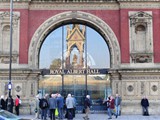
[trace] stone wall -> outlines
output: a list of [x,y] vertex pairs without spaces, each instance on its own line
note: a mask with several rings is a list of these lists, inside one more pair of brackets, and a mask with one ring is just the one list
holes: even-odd
[[[37,70],[17,69],[19,70],[13,69],[12,72],[12,77],[11,83],[12,81],[12,87],[11,94],[14,100],[16,97],[16,95],[19,95],[22,101],[22,105],[20,107],[20,111],[24,111],[20,113],[23,114],[28,114],[33,113],[34,109],[34,100],[36,95],[38,91],[38,87],[39,73],[41,73]],[[8,89],[7,84],[8,86],[8,82],[9,76],[8,78],[9,73],[8,70],[0,70],[0,95],[4,95],[6,99],[8,95]]]
[[143,69],[139,70],[130,69],[126,70],[117,70],[113,72],[112,70],[111,74],[112,86],[112,92],[114,96],[117,92],[122,98],[122,113],[125,114],[142,114],[141,104],[140,103],[142,98],[145,96],[148,98],[150,105],[149,110],[150,114],[159,114],[160,107],[160,89],[159,91],[160,85],[160,77],[159,73],[160,71],[157,69]]

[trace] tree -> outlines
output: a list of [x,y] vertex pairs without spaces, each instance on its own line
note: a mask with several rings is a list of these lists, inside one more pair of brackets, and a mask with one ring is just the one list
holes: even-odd
[[61,63],[62,65],[61,61],[62,62],[60,58],[55,59],[53,60],[51,66],[50,64],[50,69],[60,69],[61,67]]

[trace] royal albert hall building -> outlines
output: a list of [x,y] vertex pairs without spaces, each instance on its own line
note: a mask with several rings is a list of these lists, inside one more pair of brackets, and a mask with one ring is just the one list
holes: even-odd
[[[10,19],[10,0],[0,0],[0,95],[8,96],[8,83],[11,81],[12,87],[11,94],[14,99],[16,95],[20,95],[22,100],[21,108],[25,114],[34,112],[34,102],[36,94],[42,95],[54,93],[61,93],[65,98],[68,93],[73,94],[77,100],[77,110],[82,111],[85,95],[89,94],[91,96],[93,108],[96,111],[104,111],[105,107],[102,103],[108,96],[118,94],[122,97],[121,110],[123,114],[140,114],[142,113],[140,102],[142,97],[146,96],[150,103],[149,110],[150,114],[159,114],[160,110],[160,0],[13,0],[13,7],[12,22]],[[9,78],[10,68],[11,63],[11,80]],[[10,52],[10,46],[12,46],[12,52]],[[50,41],[48,46],[46,41]],[[100,38],[96,37],[97,34]]]

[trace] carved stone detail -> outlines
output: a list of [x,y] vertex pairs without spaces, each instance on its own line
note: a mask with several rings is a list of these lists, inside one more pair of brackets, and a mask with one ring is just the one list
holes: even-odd
[[151,87],[154,92],[156,92],[158,89],[156,85],[154,85]]
[[127,88],[128,91],[131,92],[135,89],[134,88],[132,85],[129,85]]
[[84,5],[84,3],[80,4],[71,4],[69,5],[65,3],[60,2],[62,3],[50,4],[44,4],[46,3],[42,4],[37,4],[35,3],[30,5],[30,9],[33,10],[65,10],[63,9],[68,10],[117,10],[119,9],[119,5],[115,2],[112,2],[112,4],[107,3],[109,2],[104,2],[97,5],[98,4],[87,3],[87,1]]
[[22,90],[21,85],[20,87],[19,85],[15,87],[16,92],[20,92]]
[[14,95],[18,95],[22,96],[23,92],[22,94],[22,83],[17,83],[13,84],[13,85],[15,89],[14,90]]
[[131,96],[135,95],[135,91],[136,91],[135,87],[135,83],[133,82],[126,82],[126,95],[128,96],[133,95]]
[[131,4],[131,1],[121,0],[123,2],[120,2],[120,8],[124,9],[128,9],[126,8],[131,9],[139,9],[137,8],[142,9],[153,9],[153,8],[157,9],[155,8],[159,9],[159,3],[158,2],[154,2],[155,1],[153,0],[153,2],[146,2],[145,5],[143,1],[143,0],[142,1],[138,1],[136,0],[136,2],[132,2]]
[[[9,43],[10,45],[10,13],[8,12],[0,12],[0,63],[7,64],[9,63],[10,48]],[[12,42],[12,63],[18,63],[19,61],[18,62],[19,54],[18,56],[19,52],[19,33],[20,13],[18,12],[13,12],[13,37],[12,35],[14,42]]]
[[135,12],[131,11],[133,12],[129,12],[129,18],[130,25],[129,29],[130,37],[130,49],[131,63],[152,63],[153,61],[153,37],[152,32],[153,34],[152,25],[152,12]]
[[158,89],[159,83],[157,82],[150,82],[150,95],[158,95],[159,91]]
[[141,86],[141,95],[144,95],[145,93],[145,82],[143,81],[140,82]]

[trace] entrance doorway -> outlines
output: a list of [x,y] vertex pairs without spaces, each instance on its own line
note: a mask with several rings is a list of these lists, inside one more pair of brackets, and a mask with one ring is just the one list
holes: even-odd
[[69,93],[75,96],[77,103],[77,109],[82,109],[84,102],[84,98],[88,93],[91,97],[94,110],[102,110],[104,109],[103,105],[103,101],[107,96],[111,94],[110,82],[109,77],[107,70],[110,66],[110,55],[108,47],[105,41],[98,32],[88,26],[80,24],[67,24],[69,25],[62,26],[58,28],[49,34],[44,41],[41,48],[39,57],[40,69],[47,69],[51,72],[49,74],[45,74],[39,82],[39,90],[42,95],[46,93],[61,93],[65,98]]

